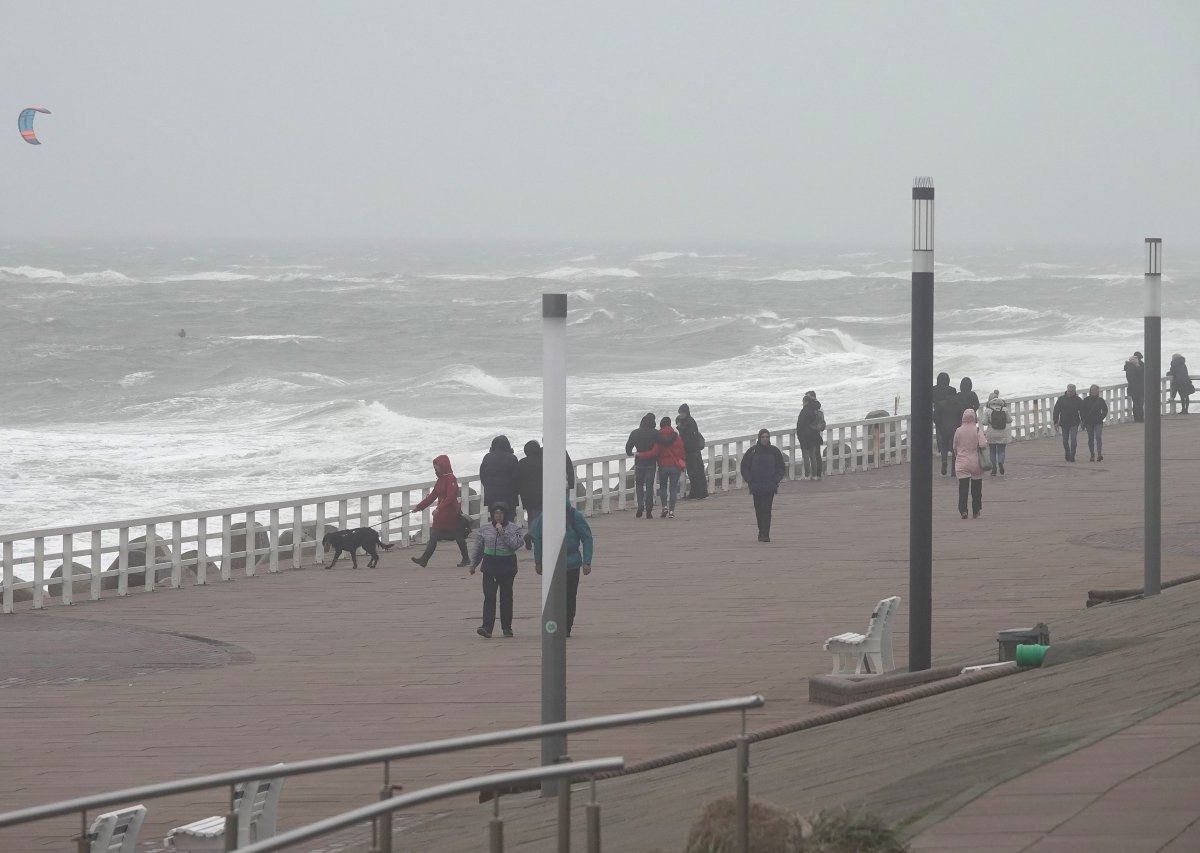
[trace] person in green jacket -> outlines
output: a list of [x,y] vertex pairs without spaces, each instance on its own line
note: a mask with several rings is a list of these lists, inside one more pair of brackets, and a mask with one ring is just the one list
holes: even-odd
[[[576,613],[576,604],[581,570],[584,575],[590,574],[593,551],[593,534],[585,517],[570,506],[569,500],[565,508],[567,516],[564,540],[565,563],[567,586],[567,614],[566,637],[570,638]],[[542,575],[543,516],[539,516],[534,522],[530,532],[534,545],[535,571]]]

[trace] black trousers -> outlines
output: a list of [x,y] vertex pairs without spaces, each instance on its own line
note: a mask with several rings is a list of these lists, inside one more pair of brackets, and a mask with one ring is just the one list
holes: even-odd
[[760,536],[769,537],[771,524],[773,502],[775,495],[774,493],[765,493],[763,494],[753,494],[753,500],[759,533]]
[[513,590],[515,577],[517,573],[516,556],[507,558],[497,558],[485,557],[485,561],[494,560],[492,567],[485,564],[482,574],[482,583],[484,596],[482,626],[487,633],[492,633],[495,624],[497,599],[499,596],[500,621],[502,630],[511,632],[513,613]]
[[974,479],[967,477],[961,477],[958,482],[959,492],[958,508],[960,513],[966,513],[968,509],[968,492],[970,493],[973,513],[978,514],[982,508],[982,489],[983,483],[982,479]]
[[707,497],[708,491],[702,451],[692,451],[685,455],[689,489],[686,499],[702,499]]
[[580,579],[581,570],[566,570],[567,590],[567,634],[570,634],[575,619],[577,607],[577,597]]
[[427,563],[436,550],[438,541],[454,541],[458,546],[463,562],[469,562],[470,558],[467,547],[465,534],[460,531],[453,533],[448,531],[436,530],[431,529],[429,540],[420,561]]
[[1135,422],[1144,422],[1144,390],[1136,390],[1132,389],[1129,391],[1132,402],[1133,417]]

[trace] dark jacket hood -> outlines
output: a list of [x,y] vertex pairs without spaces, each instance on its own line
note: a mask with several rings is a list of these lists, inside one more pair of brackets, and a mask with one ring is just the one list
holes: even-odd
[[960,382],[959,389],[961,392],[965,392],[973,390],[973,385],[972,380],[968,377],[964,377]]
[[936,385],[940,387],[950,387],[950,378],[949,374],[945,372],[938,373]]
[[511,453],[513,452],[511,444],[506,435],[499,435],[492,440],[490,448],[491,452],[498,452]]
[[541,456],[543,449],[537,441],[531,440],[525,444],[523,448],[526,457]]
[[655,415],[652,413],[648,413],[641,418],[640,427],[653,429],[657,429]]
[[690,416],[690,409],[688,404],[681,404],[678,410],[678,414]]

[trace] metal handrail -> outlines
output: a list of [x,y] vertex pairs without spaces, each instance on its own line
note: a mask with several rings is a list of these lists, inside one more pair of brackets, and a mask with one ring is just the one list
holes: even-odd
[[381,801],[300,827],[239,849],[239,853],[269,853],[305,841],[406,808],[481,790],[503,788],[514,784],[579,776],[585,777],[609,770],[622,769],[626,763],[623,757],[609,757],[576,762],[571,762],[475,777],[435,786]]
[[760,694],[694,703],[644,711],[630,712],[460,737],[275,765],[268,765],[149,785],[27,808],[0,814],[0,828],[123,803],[156,798],[261,779],[285,777],[403,759],[435,755],[483,747],[536,739],[546,736],[598,730],[761,707],[766,703]]

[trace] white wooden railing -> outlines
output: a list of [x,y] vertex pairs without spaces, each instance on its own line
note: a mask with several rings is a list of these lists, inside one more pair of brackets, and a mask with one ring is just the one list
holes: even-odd
[[[16,604],[27,602],[36,610],[50,603],[72,604],[77,597],[98,600],[107,595],[125,596],[132,588],[150,592],[161,585],[177,588],[321,564],[326,554],[321,541],[326,531],[354,526],[379,525],[383,540],[406,547],[427,542],[432,509],[404,516],[432,490],[435,480],[332,495],[143,518],[0,534],[0,613],[13,613]],[[866,471],[907,462],[908,415],[827,424],[823,449],[824,473],[836,475]],[[626,510],[635,499],[632,458],[620,453],[575,461],[575,506],[588,516]],[[705,451],[710,492],[742,489],[739,467],[744,452],[757,440],[755,433],[709,441]],[[1012,440],[1026,440],[1053,434],[1052,412],[1057,393],[1009,399]],[[802,475],[802,460],[794,428],[771,430],[771,438],[789,460],[788,479]],[[1132,420],[1132,408],[1125,384],[1103,387],[1111,423]],[[478,520],[480,511],[479,476],[459,477],[464,512]],[[1168,385],[1161,384],[1161,404],[1166,405]],[[46,572],[49,561],[57,564],[48,577]]]

